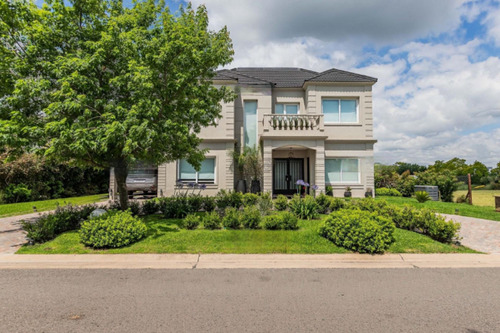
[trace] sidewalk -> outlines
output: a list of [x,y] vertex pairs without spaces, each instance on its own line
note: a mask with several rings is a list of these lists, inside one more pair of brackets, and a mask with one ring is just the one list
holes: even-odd
[[298,255],[290,254],[262,254],[258,255],[248,254],[139,254],[94,255],[89,254],[85,255],[0,255],[0,269],[313,269],[352,268],[368,269],[372,268],[404,268],[408,269],[429,268],[500,268],[500,254],[487,255],[483,254],[391,254],[379,255],[357,254]]

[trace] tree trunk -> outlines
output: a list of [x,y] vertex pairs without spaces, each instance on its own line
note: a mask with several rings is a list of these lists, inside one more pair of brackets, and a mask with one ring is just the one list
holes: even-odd
[[120,206],[122,210],[126,210],[128,207],[128,193],[126,185],[126,181],[128,174],[128,167],[126,161],[119,161],[114,167],[115,180],[117,184],[117,189],[119,193],[119,198]]

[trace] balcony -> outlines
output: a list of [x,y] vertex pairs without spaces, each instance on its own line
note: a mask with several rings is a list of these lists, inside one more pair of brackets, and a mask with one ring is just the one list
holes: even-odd
[[262,135],[265,137],[324,137],[324,122],[322,114],[316,115],[293,115],[271,114],[265,114],[263,118],[263,131]]

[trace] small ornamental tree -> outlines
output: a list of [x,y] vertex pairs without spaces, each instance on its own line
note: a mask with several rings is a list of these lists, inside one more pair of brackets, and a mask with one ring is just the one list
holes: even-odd
[[0,82],[0,138],[3,147],[8,146],[12,153],[17,148],[33,147],[50,157],[63,160],[72,160],[78,164],[104,169],[114,168],[122,210],[127,207],[126,180],[129,166],[137,160],[158,164],[185,158],[197,169],[206,153],[198,147],[200,140],[197,135],[202,127],[214,125],[217,118],[221,117],[221,101],[227,102],[234,98],[234,93],[226,87],[214,87],[211,81],[218,67],[230,63],[233,55],[232,43],[226,28],[214,32],[208,30],[207,10],[204,6],[181,8],[174,16],[163,1],[148,0],[135,2],[132,8],[126,8],[119,0],[80,0],[58,1],[47,0],[40,9],[28,0],[1,1],[0,42],[2,80]]

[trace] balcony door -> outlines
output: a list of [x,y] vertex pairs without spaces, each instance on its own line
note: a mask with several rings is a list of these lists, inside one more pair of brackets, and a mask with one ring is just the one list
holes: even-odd
[[297,193],[297,188],[296,181],[304,179],[304,158],[289,158],[285,159],[273,159],[273,194],[277,194],[292,195]]

